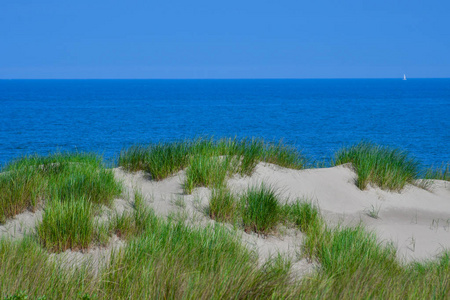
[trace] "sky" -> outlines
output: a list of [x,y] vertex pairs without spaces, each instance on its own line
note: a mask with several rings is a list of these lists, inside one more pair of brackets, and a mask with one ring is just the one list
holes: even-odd
[[65,1],[57,0],[1,0],[0,5],[0,79],[21,79],[160,78],[400,78],[405,73],[408,78],[450,78],[450,0],[363,0],[359,1],[243,0],[214,1],[88,0]]

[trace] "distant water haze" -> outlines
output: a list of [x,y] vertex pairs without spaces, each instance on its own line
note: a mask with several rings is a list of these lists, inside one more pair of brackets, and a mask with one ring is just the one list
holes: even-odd
[[343,146],[357,142],[363,139],[406,150],[422,162],[424,166],[435,165],[450,161],[450,79],[419,79],[409,78],[405,81],[401,78],[389,79],[231,80],[0,80],[0,165],[21,155],[34,153],[45,154],[59,150],[93,151],[104,155],[107,160],[116,157],[120,150],[133,144],[166,141],[202,136],[229,137],[261,137],[270,141],[283,139],[285,143],[298,147],[308,157],[318,160],[331,158],[334,152]]

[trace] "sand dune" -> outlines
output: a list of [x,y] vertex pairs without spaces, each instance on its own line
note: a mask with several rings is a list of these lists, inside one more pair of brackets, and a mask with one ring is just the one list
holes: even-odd
[[[362,222],[377,233],[381,241],[387,242],[391,241],[398,246],[400,258],[410,259],[419,259],[432,258],[444,248],[450,248],[450,182],[435,180],[427,190],[409,184],[400,192],[391,192],[372,187],[362,191],[355,186],[356,173],[348,166],[339,166],[330,168],[301,170],[291,170],[268,164],[259,164],[251,177],[245,178],[233,178],[228,183],[236,190],[241,190],[250,184],[256,184],[263,181],[279,189],[282,196],[291,202],[297,198],[306,198],[316,202],[327,220],[332,224],[354,224]],[[369,216],[369,211],[378,212],[378,219]]]
[[[241,193],[251,185],[258,185],[263,182],[277,189],[283,201],[293,202],[297,199],[306,199],[316,202],[328,223],[334,225],[341,223],[345,225],[363,223],[370,229],[376,232],[381,242],[391,242],[398,247],[400,259],[406,260],[434,258],[444,248],[450,249],[450,182],[435,180],[428,191],[409,184],[402,192],[390,192],[371,187],[363,192],[355,186],[356,173],[347,165],[320,169],[294,170],[284,168],[271,164],[259,163],[251,177],[236,176],[228,180],[229,187],[236,193]],[[215,223],[205,213],[211,192],[208,188],[197,188],[192,195],[184,195],[182,183],[185,175],[184,171],[159,182],[152,181],[142,172],[128,173],[117,167],[115,173],[117,178],[123,181],[130,196],[136,188],[142,192],[148,205],[159,215],[166,217],[178,217],[182,216],[199,224]],[[302,237],[302,232],[287,228],[284,233],[275,236],[263,237],[242,232],[243,241],[258,252],[262,261],[279,252],[294,257],[298,256]],[[42,212],[38,210],[37,213],[24,212],[0,226],[0,236],[21,237],[25,231],[32,230],[36,221],[40,220]],[[115,200],[115,210],[129,209],[128,198]],[[310,268],[304,260],[297,260],[296,265],[303,270]],[[371,211],[373,216],[369,216]]]

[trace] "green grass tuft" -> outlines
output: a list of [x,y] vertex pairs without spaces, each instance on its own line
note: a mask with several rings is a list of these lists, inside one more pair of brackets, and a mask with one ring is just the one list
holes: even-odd
[[223,186],[218,188],[213,189],[211,197],[209,203],[209,214],[211,218],[216,220],[220,222],[232,222],[236,220],[239,214],[239,206],[237,197],[234,196],[229,189]]
[[100,289],[107,295],[113,295],[117,297],[150,298],[191,299],[268,298],[277,298],[290,293],[286,285],[288,281],[286,267],[281,264],[268,264],[260,269],[257,265],[257,257],[240,243],[238,238],[222,226],[199,228],[188,227],[181,223],[167,223],[155,218],[151,226],[139,239],[135,239],[130,242],[124,251],[113,257],[111,265],[102,278],[103,284]]
[[334,228],[330,228],[324,223],[322,217],[317,217],[309,224],[303,244],[303,254],[312,260],[316,260],[320,266],[317,272],[311,276],[305,277],[301,283],[302,289],[300,298],[314,299],[318,298],[363,299],[447,299],[450,291],[450,256],[448,252],[443,253],[439,260],[430,262],[416,262],[405,265],[401,264],[396,256],[396,250],[392,244],[384,245],[379,242],[375,234],[366,230],[362,225],[351,227],[338,226]]
[[38,201],[42,198],[42,192],[45,187],[45,182],[40,174],[36,169],[28,167],[24,167],[12,170],[0,174],[0,223],[4,223],[6,219],[22,212],[28,208],[34,210]]
[[300,228],[301,231],[306,233],[310,231],[310,227],[320,222],[320,214],[318,206],[314,205],[311,201],[302,201],[298,200],[291,204],[285,204],[282,208],[282,213],[285,219],[290,221]]
[[[44,296],[48,299],[70,299],[96,297],[100,299],[151,298],[178,299],[341,299],[448,299],[450,288],[450,252],[444,252],[438,260],[401,264],[396,258],[395,248],[381,244],[372,233],[366,231],[362,226],[329,228],[310,202],[301,202],[290,211],[304,211],[307,216],[305,223],[305,239],[303,243],[303,253],[317,262],[317,270],[298,280],[291,276],[291,261],[280,255],[259,267],[257,255],[242,244],[235,232],[219,225],[202,228],[187,226],[181,222],[172,223],[152,215],[146,221],[147,227],[128,241],[125,247],[118,251],[112,251],[110,261],[99,269],[87,262],[74,267],[60,266],[60,262],[46,252],[30,235],[19,241],[0,239],[0,298],[13,295],[27,296],[33,299]],[[304,213],[292,213],[293,217]]]
[[120,195],[122,188],[122,184],[115,181],[113,171],[104,167],[100,157],[87,153],[57,153],[47,156],[29,156],[13,161],[4,168],[0,174],[0,222],[5,222],[9,218],[28,209],[34,210],[40,200],[56,198],[60,199],[83,198],[88,199],[96,204],[110,205],[114,197]]
[[9,295],[13,295],[21,293],[28,296],[28,299],[77,299],[80,293],[84,294],[93,290],[98,282],[89,265],[81,264],[77,268],[69,269],[65,268],[60,265],[60,261],[51,256],[32,236],[25,236],[23,239],[15,241],[7,239],[0,239],[0,299]]
[[42,245],[50,251],[61,252],[70,249],[76,250],[81,249],[85,249],[89,247],[94,238],[95,230],[94,215],[93,206],[91,202],[82,198],[71,198],[64,201],[54,200],[48,203],[44,211],[42,222],[37,227],[37,232]]
[[441,180],[450,181],[450,163],[449,163],[446,165],[443,164],[440,168],[432,168],[434,167],[429,168],[425,171],[425,175],[424,178],[426,179],[430,179]]
[[143,197],[141,193],[135,190],[134,199],[134,210],[130,212],[126,211],[120,215],[116,213],[110,222],[109,227],[109,231],[115,233],[119,237],[125,239],[129,239],[137,236],[141,234],[147,230],[155,217],[154,212],[148,208],[143,204]]
[[223,186],[227,177],[231,175],[236,168],[236,160],[232,157],[214,157],[199,155],[191,158],[189,166],[186,171],[186,176],[184,184],[184,189],[187,194],[191,194],[194,188],[202,186],[213,188]]
[[261,139],[242,139],[232,138],[215,140],[212,138],[198,138],[196,139],[155,144],[146,146],[140,145],[135,145],[121,151],[118,162],[118,165],[129,171],[136,171],[143,170],[150,174],[154,180],[161,180],[189,166],[193,157],[217,157],[221,156],[234,157],[239,161],[239,167],[234,171],[244,175],[250,175],[253,171],[257,163],[261,161],[272,163],[285,167],[297,169],[302,169],[305,165],[305,159],[297,150],[282,143],[267,143]]
[[116,182],[112,170],[99,167],[94,168],[88,165],[83,165],[73,164],[66,169],[63,173],[49,177],[49,193],[52,198],[57,198],[62,200],[66,199],[84,197],[94,203],[110,206],[114,197],[120,195],[122,190],[122,187],[120,183]]
[[254,231],[260,233],[266,233],[275,228],[275,227],[279,221],[280,213],[280,206],[277,194],[274,189],[263,184],[258,187],[249,187],[246,193],[241,196],[242,210],[242,217],[244,228],[247,230]]
[[149,173],[154,180],[161,180],[181,170],[187,166],[191,145],[189,141],[183,142],[179,141],[177,142],[152,144],[146,147],[141,145],[136,145],[132,146],[128,149],[122,150],[119,157],[118,165],[129,171],[136,171],[143,170]]
[[365,189],[369,183],[378,186],[383,189],[399,191],[408,183],[414,184],[418,176],[418,162],[414,159],[410,158],[407,153],[397,149],[393,149],[376,145],[369,142],[360,142],[359,144],[342,149],[335,154],[334,164],[337,165],[348,163],[352,163],[358,175],[356,183],[361,190]]

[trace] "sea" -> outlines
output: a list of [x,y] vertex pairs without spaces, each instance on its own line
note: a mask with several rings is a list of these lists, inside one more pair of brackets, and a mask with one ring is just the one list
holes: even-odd
[[406,80],[398,79],[272,79],[188,80],[0,80],[0,166],[16,158],[36,153],[44,155],[58,151],[86,151],[100,153],[107,161],[114,161],[122,149],[137,143],[145,144],[199,137],[256,137],[275,142],[280,140],[298,149],[312,161],[329,161],[337,150],[363,140],[404,150],[421,162],[423,167],[438,166],[450,162],[450,79],[410,79]]

